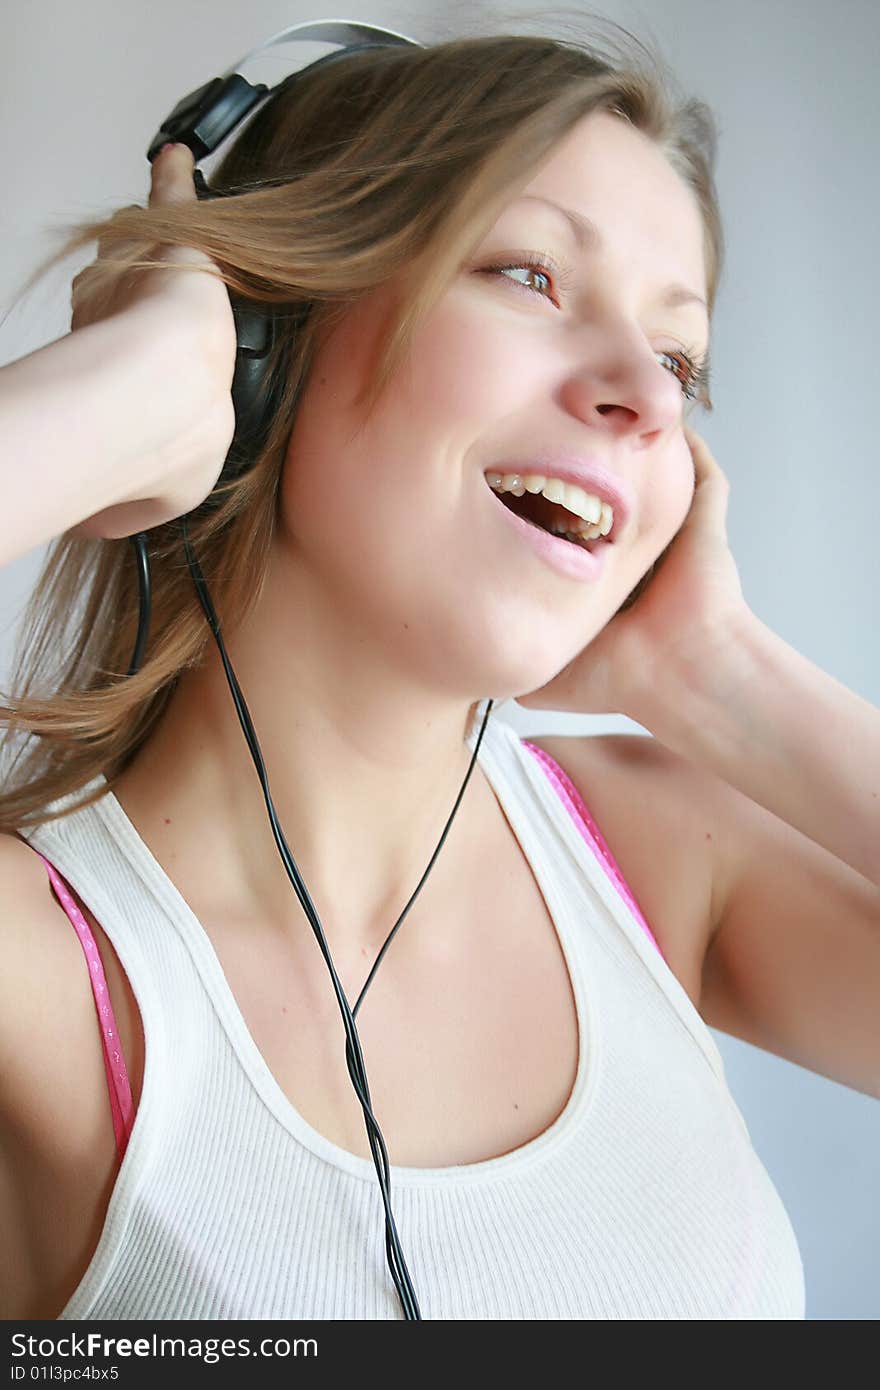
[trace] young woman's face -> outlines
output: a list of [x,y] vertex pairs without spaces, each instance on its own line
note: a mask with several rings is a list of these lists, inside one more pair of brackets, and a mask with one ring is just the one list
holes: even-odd
[[[519,196],[512,199],[416,336],[411,357],[366,424],[352,405],[371,362],[387,299],[379,292],[350,312],[317,353],[290,442],[284,472],[279,546],[285,564],[305,569],[328,600],[328,613],[436,687],[467,699],[521,695],[544,684],[601,630],[682,525],[694,491],[694,469],[682,429],[685,404],[681,352],[702,356],[710,336],[706,308],[700,303],[664,304],[671,283],[706,297],[702,223],[694,196],[648,139],[608,113],[593,113],[576,126]],[[552,568],[510,522],[484,475],[515,471],[508,464],[549,451],[597,463],[618,481],[630,503],[630,517],[593,581],[569,577]],[[555,202],[596,224],[596,243],[578,247],[566,218],[549,204]],[[538,252],[548,274],[528,270],[522,253]]]

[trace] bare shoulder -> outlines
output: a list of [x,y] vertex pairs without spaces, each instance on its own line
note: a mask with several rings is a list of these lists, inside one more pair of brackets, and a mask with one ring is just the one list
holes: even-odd
[[[40,1026],[51,1009],[53,987],[59,967],[59,954],[52,949],[55,922],[46,870],[36,853],[19,836],[0,834],[0,946],[4,967],[0,975],[0,1042],[3,1064],[0,1070],[4,1115],[24,1115],[42,1048]],[[41,1103],[36,1098],[31,1103],[35,1108]],[[46,1026],[53,1027],[50,1017]]]
[[92,1186],[107,1185],[115,1162],[115,1146],[96,1010],[83,947],[53,892],[45,866],[33,849],[15,835],[0,835],[0,950],[4,962],[0,977],[0,1225],[4,1230],[5,1259],[0,1262],[0,1303],[3,1317],[55,1316],[44,1309],[63,1305],[58,1290],[68,1272],[63,1266],[68,1230],[81,1241],[77,1223],[87,1219]]
[[43,862],[32,848],[16,835],[0,835],[0,944],[4,965],[0,987],[0,1042],[3,1050],[2,1093],[7,1115],[10,1109],[25,1123],[38,1129],[53,1116],[57,1125],[59,1094],[64,1094],[65,1070],[72,1049],[87,1031],[89,1043],[93,1043],[96,1024],[89,977],[82,947],[67,917],[56,900]]
[[703,966],[715,929],[718,838],[711,782],[699,768],[652,737],[633,734],[607,734],[588,736],[543,736],[529,739],[556,760],[578,790],[618,864],[658,942],[669,965],[698,1008]]
[[[3,1062],[0,1098],[8,1113],[13,1112],[35,1133],[57,1135],[61,1129],[70,1153],[74,1153],[80,1136],[89,1147],[97,1133],[106,1133],[110,1109],[100,1027],[89,966],[81,940],[57,898],[43,862],[33,848],[18,836],[0,834],[0,949],[5,968],[0,973],[0,1048]],[[89,925],[99,956],[125,1056],[133,1097],[137,1105],[143,1080],[143,1037],[136,1001],[116,952],[101,926],[72,888],[71,893]]]

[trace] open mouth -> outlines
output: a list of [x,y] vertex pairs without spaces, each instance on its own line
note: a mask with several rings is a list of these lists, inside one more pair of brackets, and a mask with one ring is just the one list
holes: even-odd
[[607,539],[603,537],[588,540],[579,532],[584,523],[583,519],[567,509],[560,503],[550,501],[541,493],[525,492],[519,497],[509,492],[499,492],[491,488],[498,502],[521,519],[547,533],[565,541],[578,548],[592,551],[607,543]]

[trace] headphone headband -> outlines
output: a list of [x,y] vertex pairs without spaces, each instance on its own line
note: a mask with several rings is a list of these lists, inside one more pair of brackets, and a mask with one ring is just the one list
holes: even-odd
[[211,80],[181,99],[163,121],[148,147],[147,156],[151,163],[165,143],[185,143],[192,151],[196,162],[211,154],[252,108],[277,89],[262,83],[252,84],[237,71],[255,55],[268,48],[279,44],[300,42],[328,42],[340,45],[339,50],[304,66],[310,68],[356,50],[374,47],[401,45],[425,46],[418,41],[394,31],[363,23],[345,20],[307,21],[288,27],[248,52],[222,75]]

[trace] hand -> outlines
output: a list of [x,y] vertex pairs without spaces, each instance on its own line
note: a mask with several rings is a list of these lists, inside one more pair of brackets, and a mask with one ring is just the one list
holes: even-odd
[[687,426],[682,427],[694,461],[695,491],[686,520],[663,554],[643,592],[630,608],[618,612],[589,644],[545,686],[515,700],[525,708],[549,709],[579,713],[622,713],[640,721],[647,692],[660,689],[661,679],[700,670],[702,663],[714,661],[727,635],[749,610],[744,599],[738,570],[727,541],[726,524],[729,483],[701,436]]
[[[209,494],[218,479],[234,435],[235,415],[231,394],[236,348],[236,330],[227,288],[219,275],[150,269],[107,277],[108,263],[126,247],[99,241],[97,259],[74,278],[72,288],[72,333],[111,317],[118,322],[123,350],[131,354],[133,367],[142,361],[145,390],[142,415],[130,419],[130,450],[118,475],[118,501],[70,529],[67,534],[85,538],[119,538],[160,525],[194,508]],[[193,180],[194,157],[188,147],[177,143],[156,156],[151,167],[150,207],[198,201]],[[193,247],[171,245],[155,248],[154,259],[167,266],[217,267],[207,255]]]

